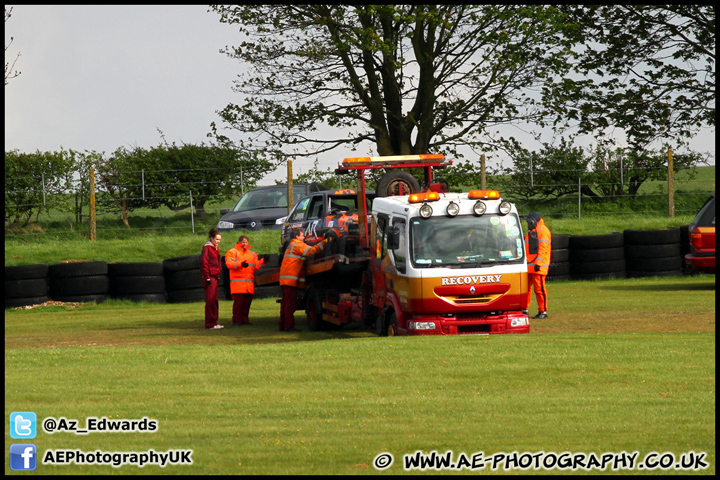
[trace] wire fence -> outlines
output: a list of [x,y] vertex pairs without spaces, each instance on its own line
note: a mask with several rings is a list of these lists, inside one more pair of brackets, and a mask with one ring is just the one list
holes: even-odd
[[[715,188],[714,166],[693,175],[683,171],[669,178],[645,180],[635,194],[629,191],[632,168],[619,169],[615,174],[617,182],[600,181],[607,171],[591,172],[576,170],[557,170],[553,174],[564,179],[577,176],[577,183],[548,183],[548,172],[531,171],[528,184],[511,183],[509,175],[487,175],[486,188],[500,190],[503,197],[514,202],[521,213],[542,207],[544,216],[583,218],[604,215],[631,215],[638,214],[658,216],[694,215]],[[240,191],[220,193],[220,188],[198,180],[177,181],[181,174],[191,169],[156,172],[135,172],[139,181],[115,186],[115,197],[100,184],[97,189],[97,200],[94,213],[97,220],[97,231],[111,236],[129,229],[193,232],[215,226],[221,217],[220,209],[230,209],[247,188],[240,182]],[[14,192],[6,190],[5,215],[5,236],[72,235],[89,231],[90,205],[87,181],[76,178],[50,184],[51,174],[42,173],[27,177],[6,178],[6,185],[24,185],[26,202],[13,204]],[[331,175],[313,180],[331,187],[354,188],[355,178]],[[145,180],[151,176],[156,179],[159,173],[172,180],[165,183]],[[565,193],[552,195],[537,193],[549,190]],[[466,184],[462,189],[480,188],[479,184]],[[588,181],[588,172],[596,176]],[[465,176],[463,180],[475,180]]]

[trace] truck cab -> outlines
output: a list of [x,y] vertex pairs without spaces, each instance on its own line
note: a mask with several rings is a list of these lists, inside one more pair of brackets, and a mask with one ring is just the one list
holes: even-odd
[[412,195],[376,198],[372,206],[373,226],[370,237],[376,246],[373,273],[373,304],[382,309],[377,327],[379,335],[526,333],[530,330],[528,316],[521,311],[527,309],[529,287],[521,223],[515,206],[501,198],[498,191],[473,190],[467,193],[439,193],[431,192]]

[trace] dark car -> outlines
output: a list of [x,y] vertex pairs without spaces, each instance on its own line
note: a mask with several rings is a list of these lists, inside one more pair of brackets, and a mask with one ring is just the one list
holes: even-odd
[[[311,243],[324,237],[325,232],[329,229],[343,230],[353,236],[357,236],[358,216],[357,192],[351,189],[328,190],[311,194],[300,199],[287,217],[282,227],[281,242],[289,240],[290,228],[299,227],[304,230],[307,242]],[[367,199],[366,212],[370,213],[372,200],[376,195],[371,191],[366,194]]]
[[715,273],[715,193],[710,197],[705,203],[691,223],[688,230],[689,234],[690,249],[690,253],[685,256],[685,262],[697,268],[700,272]]
[[[265,229],[281,229],[283,225],[276,220],[286,217],[288,212],[287,185],[275,185],[273,186],[259,187],[246,192],[236,203],[232,209],[220,209],[222,216],[216,228],[221,232],[244,229],[254,231]],[[294,203],[307,194],[328,189],[324,185],[312,183],[308,184],[299,183],[293,185],[293,191]]]

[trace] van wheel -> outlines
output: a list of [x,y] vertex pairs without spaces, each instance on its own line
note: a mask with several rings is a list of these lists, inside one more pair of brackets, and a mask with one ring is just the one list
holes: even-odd
[[394,196],[403,195],[408,195],[412,193],[416,193],[420,191],[420,187],[419,183],[412,174],[402,171],[390,171],[381,177],[377,184],[376,193],[378,197]]

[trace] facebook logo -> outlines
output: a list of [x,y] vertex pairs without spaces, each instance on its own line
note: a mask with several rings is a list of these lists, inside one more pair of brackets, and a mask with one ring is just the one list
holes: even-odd
[[10,466],[12,470],[28,471],[36,469],[37,461],[37,449],[35,444],[12,444],[10,447]]
[[36,437],[36,430],[37,420],[35,412],[12,412],[10,416],[10,434],[11,438],[20,439],[32,439]]

